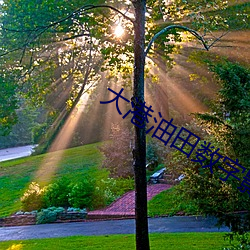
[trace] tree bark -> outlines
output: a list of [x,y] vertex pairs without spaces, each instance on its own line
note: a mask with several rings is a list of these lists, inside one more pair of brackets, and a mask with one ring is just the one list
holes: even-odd
[[[147,213],[147,192],[146,169],[146,135],[145,131],[146,121],[144,121],[144,128],[140,128],[135,125],[135,143],[133,151],[135,182],[135,205],[136,227],[136,250],[149,250],[148,224]],[[134,73],[133,100],[135,103],[135,110],[137,105],[144,102],[144,78],[145,56],[145,20],[146,4],[146,0],[138,0],[133,2],[135,10],[134,33],[135,31],[134,40]]]

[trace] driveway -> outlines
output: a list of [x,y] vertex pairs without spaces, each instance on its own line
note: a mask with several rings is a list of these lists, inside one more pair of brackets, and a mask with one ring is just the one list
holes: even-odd
[[14,147],[15,148],[0,149],[0,162],[10,160],[19,158],[23,157],[30,156],[32,152],[35,147],[34,145],[26,145],[28,146]]
[[[123,234],[135,234],[135,219],[128,219],[126,220],[113,220],[105,221],[83,222],[72,223],[52,224],[48,224],[28,226],[10,227],[0,228],[0,241],[17,240],[30,239],[63,237],[81,235],[89,236],[92,235],[100,235]],[[173,216],[175,217],[153,218],[149,218],[149,229],[150,233],[161,233],[180,232],[178,233],[187,232],[227,232],[230,230],[226,227],[222,227],[219,229],[215,226],[216,222],[216,219],[212,217],[204,218],[200,216]]]

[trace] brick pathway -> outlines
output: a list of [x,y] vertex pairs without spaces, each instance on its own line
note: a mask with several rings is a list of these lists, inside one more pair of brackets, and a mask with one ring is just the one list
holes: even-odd
[[[115,218],[133,218],[135,215],[135,191],[130,191],[111,204],[111,205],[103,209],[99,210],[92,211],[88,213],[88,218],[90,219],[94,219]],[[147,188],[147,197],[148,201],[150,200],[156,195],[165,190],[170,188],[171,186],[172,185],[164,184],[157,184],[153,185],[149,185]]]

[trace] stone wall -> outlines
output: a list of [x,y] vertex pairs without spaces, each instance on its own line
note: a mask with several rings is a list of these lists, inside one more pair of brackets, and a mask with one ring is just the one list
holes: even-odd
[[[36,215],[28,214],[30,215],[14,215],[4,218],[0,218],[0,227],[13,226],[36,225]],[[64,222],[73,222],[82,221],[86,219],[86,213],[70,212],[66,213],[60,213],[55,223]]]
[[12,215],[12,216],[2,219],[2,224],[0,220],[0,225],[3,226],[19,226],[28,225],[32,225],[36,224],[36,216],[34,215]]

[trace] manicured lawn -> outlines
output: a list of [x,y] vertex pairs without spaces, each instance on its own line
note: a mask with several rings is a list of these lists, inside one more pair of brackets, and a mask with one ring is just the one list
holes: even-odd
[[[113,249],[126,250],[135,249],[135,235],[109,235],[105,236],[81,236],[61,238],[34,240],[13,241],[3,242],[0,243],[0,250],[54,250],[68,250],[68,249],[72,250],[87,249],[85,250],[95,249],[108,250]],[[151,234],[150,237],[151,250],[194,250],[192,249],[201,250],[219,250],[228,245],[227,241],[224,241],[223,236],[226,233],[169,233],[167,234]]]
[[151,199],[148,204],[148,213],[150,217],[165,215],[173,215],[181,211],[185,213],[186,214],[190,214],[195,215],[199,214],[198,209],[192,203],[188,203],[178,195],[176,194],[175,187],[174,187],[162,192]]
[[[37,181],[35,175],[41,166],[44,159],[49,155],[43,154],[45,155],[34,156],[0,163],[0,217],[6,216],[16,211],[20,210],[21,207],[20,198],[31,181]],[[55,167],[55,171],[49,181],[59,178],[63,176],[73,181],[80,181],[86,174],[94,176],[98,174],[98,178],[107,176],[107,171],[98,169],[102,159],[102,156],[97,147],[101,143],[94,143],[96,144],[91,144],[80,147],[69,149],[64,151],[61,159],[56,166],[48,166],[52,168]],[[58,152],[50,153],[50,157],[52,158],[57,156]]]

